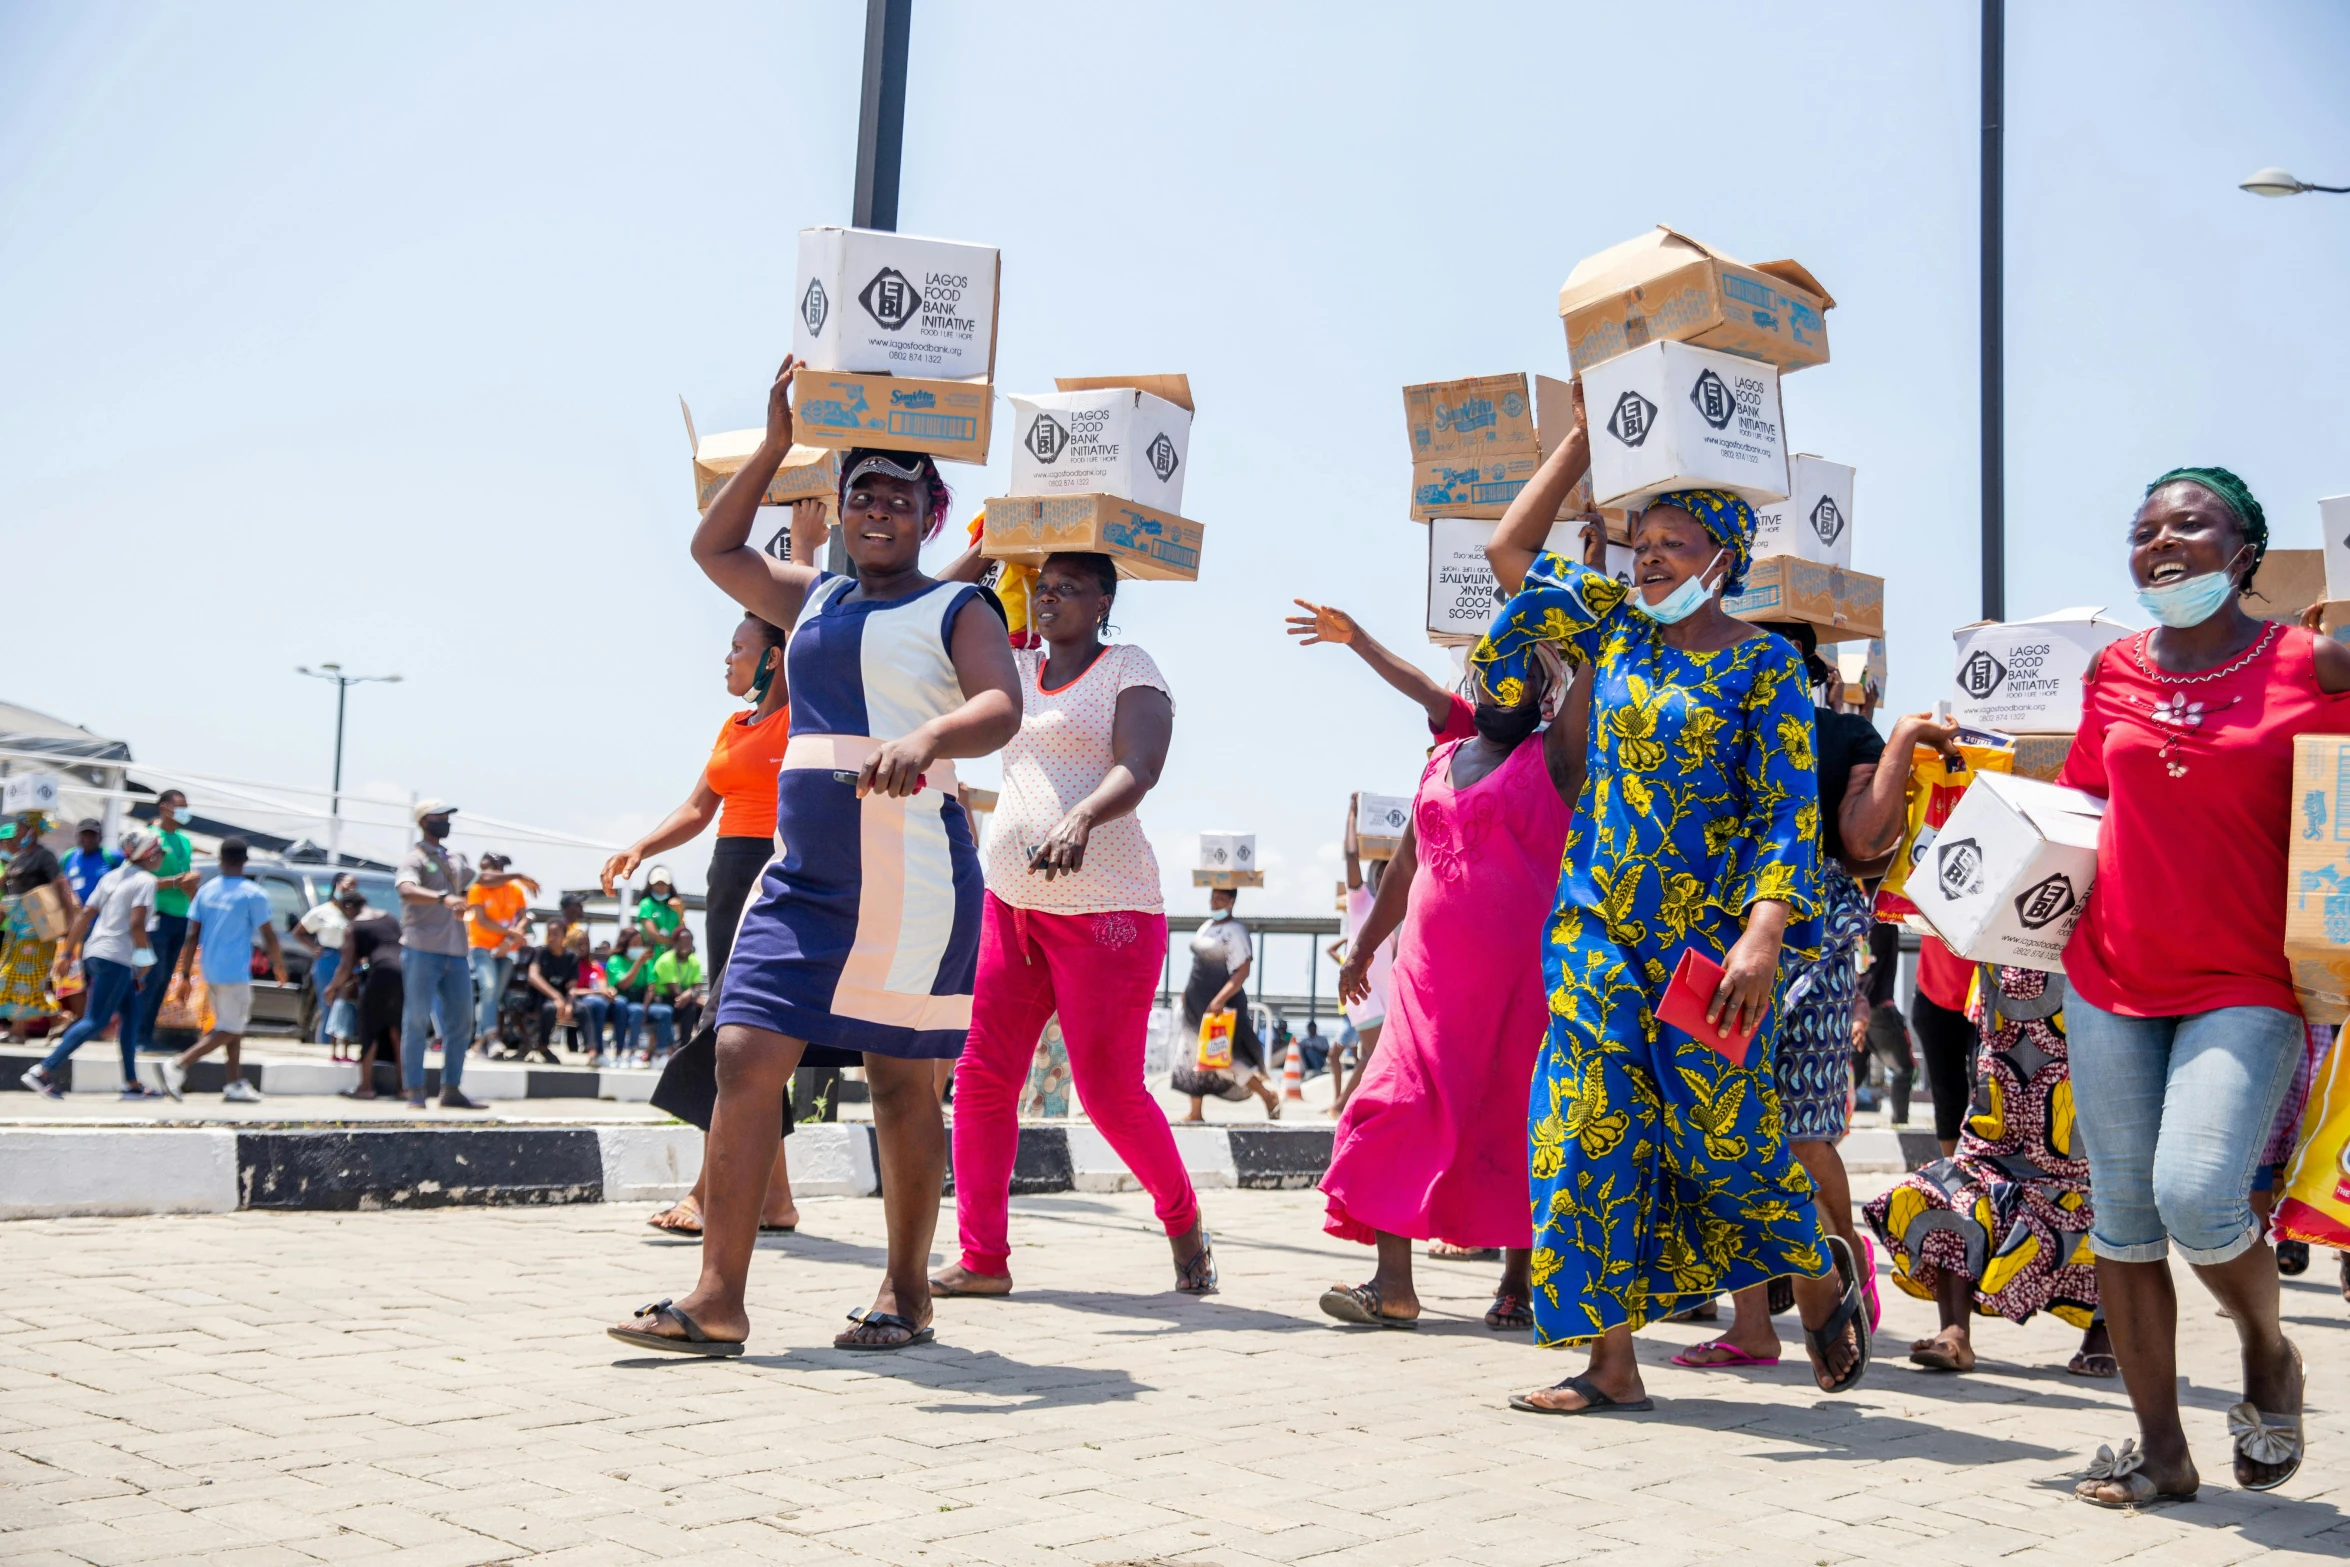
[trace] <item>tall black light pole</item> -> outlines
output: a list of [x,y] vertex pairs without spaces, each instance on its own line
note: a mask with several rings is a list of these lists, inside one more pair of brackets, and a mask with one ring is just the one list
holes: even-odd
[[1980,305],[1981,617],[1988,620],[2004,620],[2003,244],[2004,0],[1982,0],[1980,194],[1981,212]]
[[340,864],[340,838],[341,834],[340,797],[343,769],[345,726],[348,690],[353,685],[372,682],[399,683],[403,677],[398,674],[375,676],[348,676],[338,662],[325,662],[316,669],[299,665],[296,672],[307,677],[332,681],[337,687],[336,733],[330,803],[329,857],[331,863]]
[[910,37],[911,0],[867,0],[867,21],[852,221],[856,227],[893,231],[897,230],[904,110]]

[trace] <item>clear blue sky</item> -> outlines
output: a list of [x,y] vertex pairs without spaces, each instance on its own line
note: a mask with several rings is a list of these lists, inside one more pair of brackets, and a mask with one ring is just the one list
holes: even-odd
[[[600,838],[632,835],[685,793],[725,710],[718,659],[734,616],[684,555],[693,515],[679,392],[707,431],[752,423],[788,335],[795,230],[848,220],[863,6],[5,6],[0,11],[0,503],[16,568],[5,691],[185,767],[324,784],[333,698],[291,668],[324,659],[408,676],[355,697],[350,777]],[[1002,247],[1001,388],[1045,388],[1053,374],[1185,370],[1199,399],[1186,509],[1208,529],[1200,584],[1131,586],[1116,618],[1168,671],[1179,704],[1175,755],[1144,815],[1177,886],[1199,829],[1256,830],[1273,878],[1257,909],[1326,911],[1346,791],[1409,789],[1425,746],[1413,715],[1344,652],[1289,647],[1279,621],[1291,595],[1332,599],[1439,670],[1419,634],[1424,536],[1407,518],[1402,383],[1514,369],[1565,373],[1554,292],[1575,259],[1665,220],[1744,258],[1798,257],[1835,293],[1831,363],[1787,381],[1791,443],[1859,466],[1856,563],[1889,579],[1894,703],[1925,706],[1947,678],[1950,627],[1976,616],[1976,13],[1970,5],[972,6],[917,3],[901,226]],[[2171,464],[2220,461],[2248,477],[2285,545],[2314,546],[2317,496],[2348,491],[2342,364],[2350,346],[2350,196],[2257,201],[2234,184],[2264,163],[2350,184],[2350,12],[2337,4],[2013,6],[2008,96],[2011,613],[2130,600],[2118,537],[2140,486]],[[954,468],[959,514],[1002,484],[993,468]],[[698,886],[703,850],[672,856]]]

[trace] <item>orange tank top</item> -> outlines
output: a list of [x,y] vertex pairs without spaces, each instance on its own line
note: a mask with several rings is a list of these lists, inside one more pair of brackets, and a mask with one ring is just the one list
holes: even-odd
[[720,837],[772,838],[777,826],[777,781],[790,729],[788,703],[759,722],[748,722],[749,714],[731,716],[723,723],[705,770],[704,780],[723,802],[717,831]]

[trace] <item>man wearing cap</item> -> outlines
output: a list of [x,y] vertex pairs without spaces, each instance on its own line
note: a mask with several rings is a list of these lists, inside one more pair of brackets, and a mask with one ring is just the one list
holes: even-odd
[[188,806],[185,794],[177,788],[167,788],[157,796],[154,837],[161,853],[151,928],[155,963],[143,972],[136,1008],[139,1034],[144,1041],[156,1036],[156,1019],[187,933],[189,910],[201,876],[193,867],[193,844],[179,823]]
[[100,881],[112,870],[124,862],[122,856],[103,847],[103,830],[97,819],[82,819],[77,826],[77,846],[60,857],[61,865],[74,890],[77,900],[86,906]]
[[401,909],[404,1002],[401,1035],[402,1080],[410,1108],[422,1109],[426,1102],[425,1052],[430,1025],[437,1021],[443,1046],[441,1106],[454,1109],[482,1109],[462,1093],[460,1083],[473,1032],[473,992],[465,914],[473,871],[463,856],[445,847],[456,806],[440,799],[425,799],[413,808],[420,839],[402,859],[395,878]]
[[46,1058],[21,1076],[26,1087],[49,1098],[63,1097],[55,1075],[80,1045],[102,1032],[119,1013],[122,1023],[119,1037],[125,1099],[162,1098],[162,1094],[139,1083],[136,1066],[139,1038],[135,998],[137,974],[155,961],[147,934],[163,851],[151,834],[134,830],[123,837],[123,858],[94,885],[59,952],[56,971],[62,975],[78,953],[86,989],[85,1014],[64,1033]]

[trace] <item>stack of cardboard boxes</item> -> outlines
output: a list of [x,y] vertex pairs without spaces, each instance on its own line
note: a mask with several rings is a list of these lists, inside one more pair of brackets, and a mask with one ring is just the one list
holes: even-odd
[[1256,858],[1254,833],[1208,832],[1199,836],[1198,861],[1192,876],[1194,886],[1215,889],[1236,889],[1242,887],[1262,887],[1264,879]]
[[[1751,266],[1663,227],[1578,263],[1562,289],[1559,304],[1571,365],[1583,381],[1592,452],[1590,473],[1565,506],[1547,547],[1579,558],[1581,527],[1596,521],[1608,535],[1608,571],[1630,581],[1632,519],[1653,497],[1676,489],[1710,487],[1736,492],[1757,509],[1758,531],[1745,590],[1723,606],[1743,619],[1809,621],[1824,642],[1883,638],[1883,581],[1852,570],[1853,469],[1806,454],[1788,455],[1777,377],[1829,358],[1822,315],[1834,302],[1805,269],[1790,260]],[[1429,524],[1428,629],[1432,641],[1454,646],[1474,640],[1492,620],[1494,584],[1482,554],[1497,520],[1570,426],[1569,388],[1561,381],[1519,374],[1406,387],[1405,400],[1413,464],[1412,517]]]
[[802,365],[793,385],[796,434],[801,445],[837,449],[868,447],[926,452],[943,459],[984,464],[989,451],[1000,254],[992,248],[880,231],[827,227],[803,230],[799,237],[792,351]]
[[[1467,647],[1487,629],[1496,609],[1496,583],[1484,553],[1500,517],[1572,426],[1571,388],[1565,381],[1520,372],[1407,386],[1403,390],[1412,463],[1411,518],[1427,525],[1426,627],[1432,643]],[[1568,497],[1547,546],[1578,556],[1581,520],[1592,511],[1588,478]],[[1619,565],[1629,575],[1629,551]]]
[[2081,676],[2104,647],[2128,634],[2128,627],[2106,617],[2100,607],[2076,607],[2014,622],[1979,622],[1957,628],[1953,682],[1949,702],[1952,719],[1965,726],[2015,738],[2015,773],[2051,783],[2061,769],[2078,726],[2082,697]]
[[1723,601],[1727,612],[1752,621],[1807,621],[1823,643],[1883,637],[1883,581],[1852,570],[1853,469],[1805,453],[1790,456],[1777,383],[1780,375],[1828,361],[1823,315],[1834,301],[1807,270],[1791,260],[1748,265],[1670,228],[1659,228],[1579,262],[1561,290],[1559,306],[1572,363],[1583,382],[1590,426],[1594,499],[1614,536],[1627,538],[1630,515],[1657,495],[1684,488],[1718,488],[1738,494],[1756,508],[1758,528],[1744,592]]
[[1111,556],[1122,576],[1185,581],[1197,579],[1204,529],[1181,515],[1194,404],[1185,375],[1056,378],[1056,392],[1010,397],[1016,431],[1008,496],[987,500],[983,554],[1033,567],[1054,550],[1087,551]]

